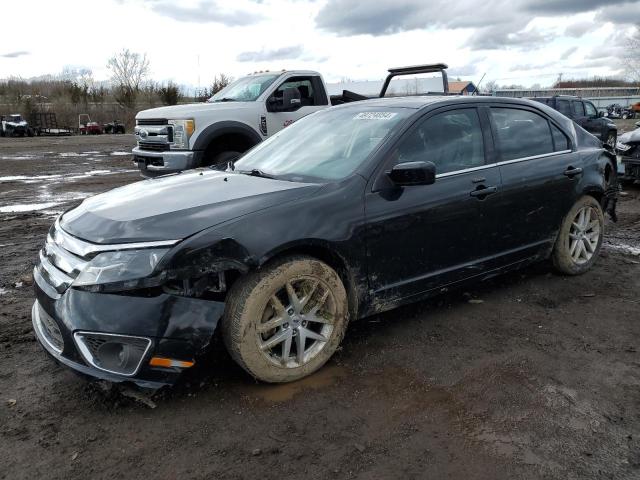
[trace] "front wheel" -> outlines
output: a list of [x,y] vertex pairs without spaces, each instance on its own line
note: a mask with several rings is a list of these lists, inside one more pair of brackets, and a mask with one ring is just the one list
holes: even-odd
[[595,261],[602,246],[604,231],[604,215],[600,203],[594,198],[590,196],[583,196],[576,203],[565,217],[562,223],[552,254],[553,264],[559,272],[569,275],[579,275],[589,270]]
[[262,269],[251,273],[236,282],[229,293],[222,322],[222,332],[227,349],[238,364],[254,377],[262,381],[275,383],[288,382],[300,379],[320,369],[337,349],[345,333],[348,321],[347,295],[341,279],[331,267],[315,258],[306,256],[291,256],[276,261]]

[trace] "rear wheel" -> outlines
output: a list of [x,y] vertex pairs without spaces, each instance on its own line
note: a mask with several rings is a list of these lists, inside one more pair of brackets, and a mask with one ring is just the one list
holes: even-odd
[[589,270],[595,261],[601,248],[604,234],[604,217],[601,205],[596,199],[590,196],[583,196],[575,204],[564,219],[557,238],[552,255],[553,264],[559,272],[569,275],[576,275],[584,273]]
[[288,382],[300,379],[318,370],[333,354],[339,345],[345,333],[348,321],[347,295],[341,279],[331,267],[315,258],[304,256],[290,256],[282,259],[237,281],[229,292],[225,314],[222,321],[222,332],[228,350],[235,361],[254,377],[265,382]]

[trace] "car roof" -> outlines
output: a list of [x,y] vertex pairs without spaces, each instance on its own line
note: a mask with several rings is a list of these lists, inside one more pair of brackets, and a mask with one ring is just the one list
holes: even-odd
[[457,103],[493,103],[518,104],[538,107],[538,105],[528,99],[524,99],[508,97],[482,96],[460,95],[426,95],[422,96],[392,97],[377,98],[356,102],[344,104],[344,107],[360,105],[370,107],[395,107],[417,109],[421,109],[433,106],[444,105],[454,105]]

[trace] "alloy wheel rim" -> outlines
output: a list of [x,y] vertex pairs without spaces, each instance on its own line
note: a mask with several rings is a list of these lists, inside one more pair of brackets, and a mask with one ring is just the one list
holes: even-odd
[[571,225],[569,233],[569,253],[573,261],[577,264],[583,264],[591,260],[596,251],[601,233],[600,221],[592,206],[585,206],[578,211]]
[[314,277],[302,276],[289,280],[272,295],[266,303],[261,318],[256,327],[258,346],[263,355],[274,365],[286,368],[296,368],[307,364],[319,354],[328,342],[333,331],[336,318],[336,301],[331,291],[326,283]]

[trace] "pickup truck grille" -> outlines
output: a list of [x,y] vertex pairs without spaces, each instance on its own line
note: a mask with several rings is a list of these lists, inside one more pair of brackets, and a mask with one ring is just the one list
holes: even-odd
[[138,141],[138,147],[143,150],[158,151],[166,151],[170,150],[170,145],[167,143],[159,143],[142,141]]
[[141,126],[156,126],[167,125],[168,123],[169,122],[165,119],[138,119],[136,123]]
[[139,149],[157,152],[167,151],[170,150],[170,145],[173,141],[173,126],[168,124],[168,120],[156,119],[139,119],[134,131]]

